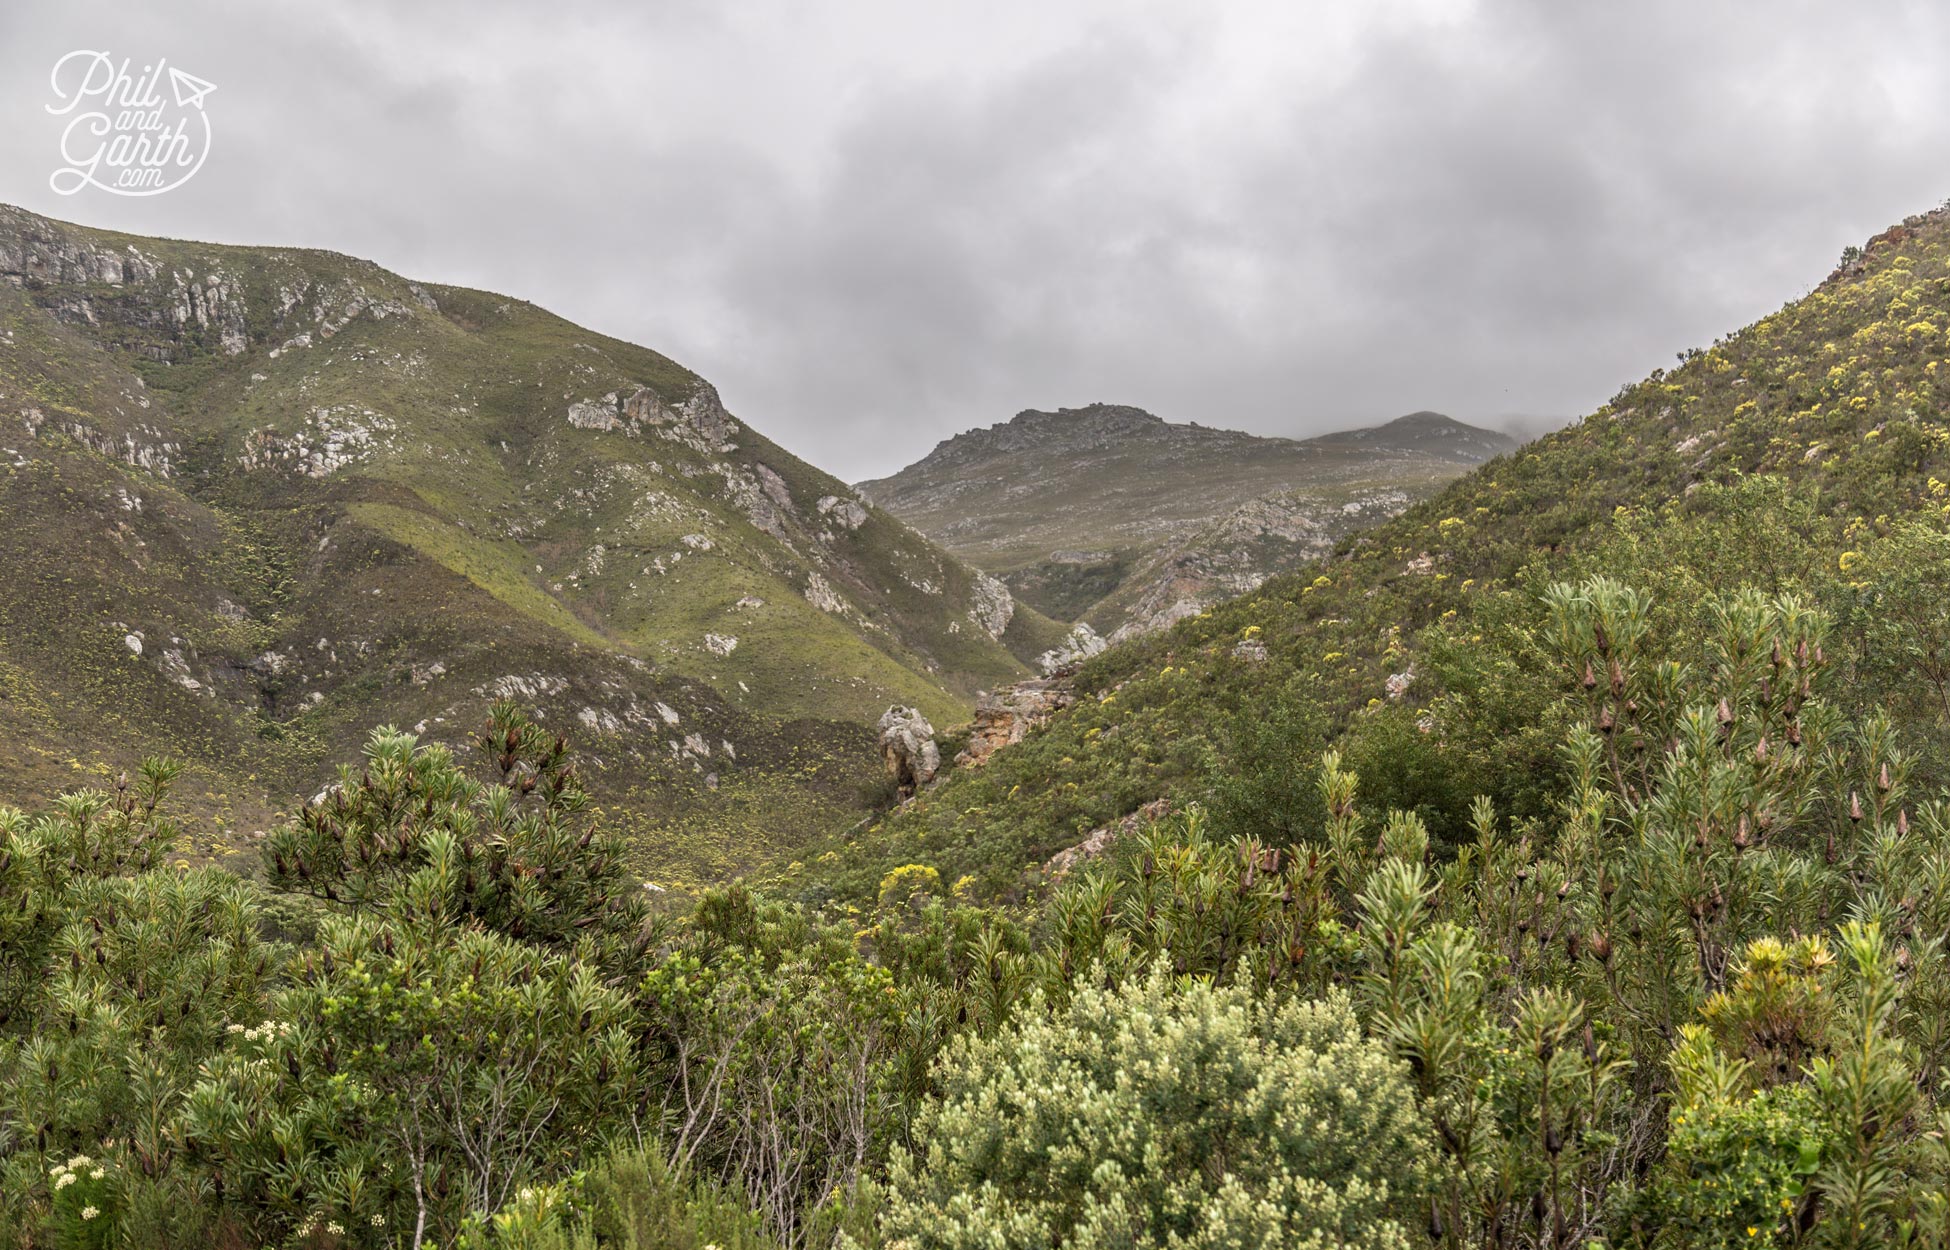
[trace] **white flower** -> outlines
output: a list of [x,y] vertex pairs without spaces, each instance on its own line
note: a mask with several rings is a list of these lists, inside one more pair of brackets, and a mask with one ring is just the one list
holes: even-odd
[[81,1218],[85,1221],[94,1219],[100,1214],[99,1209],[91,1205],[83,1208],[81,1212]]
[[105,1171],[101,1168],[96,1168],[90,1172],[90,1178],[94,1180],[102,1180],[105,1176]]
[[65,1166],[70,1170],[78,1170],[92,1165],[93,1161],[88,1155],[76,1155],[67,1161]]
[[370,1222],[373,1227],[378,1228],[384,1227],[385,1221],[383,1214],[375,1213],[371,1218]]
[[58,1191],[75,1182],[76,1178],[73,1173],[63,1171],[58,1174],[54,1184],[54,1189]]
[[234,1035],[246,1032],[246,1026],[239,1023],[231,1023],[226,1026],[226,1033]]
[[343,1235],[345,1231],[344,1227],[336,1221],[326,1223],[326,1232],[335,1236]]

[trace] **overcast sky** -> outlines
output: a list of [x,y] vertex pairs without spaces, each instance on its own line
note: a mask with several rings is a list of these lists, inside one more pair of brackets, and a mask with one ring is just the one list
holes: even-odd
[[[1932,4],[1383,4],[697,0],[531,3],[0,0],[0,200],[89,225],[232,242],[321,246],[368,257],[411,276],[505,291],[670,355],[715,381],[732,411],[796,452],[852,480],[893,471],[957,430],[1004,420],[1021,408],[1125,401],[1172,418],[1281,434],[1321,433],[1429,407],[1468,419],[1582,414],[1626,382],[1808,290],[1845,246],[1950,196],[1950,16]],[[49,190],[62,119],[47,115],[53,62],[82,47],[172,64],[218,85],[205,103],[215,136],[208,163],[187,185],[148,199]]]

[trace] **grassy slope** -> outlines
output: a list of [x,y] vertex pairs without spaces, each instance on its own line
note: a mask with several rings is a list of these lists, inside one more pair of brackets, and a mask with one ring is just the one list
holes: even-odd
[[[1519,589],[1524,571],[1575,564],[1579,552],[1613,541],[1620,522],[1654,509],[1678,516],[1719,506],[1726,492],[1697,489],[1771,476],[1801,496],[1830,556],[1907,516],[1940,514],[1950,486],[1950,210],[1912,218],[1871,241],[1861,265],[1834,275],[1812,294],[1625,390],[1582,422],[1478,468],[1396,520],[1346,541],[1333,557],[1154,637],[1114,649],[1085,668],[1079,706],[979,770],[952,774],[937,789],[855,840],[849,853],[800,883],[810,893],[869,890],[887,865],[912,861],[938,865],[945,879],[976,872],[990,889],[1009,888],[1020,871],[1151,797],[1186,792],[1223,762],[1222,729],[1277,691],[1305,691],[1341,726],[1384,702],[1383,679],[1416,664],[1427,645],[1483,627]],[[1270,658],[1255,664],[1234,651],[1246,637],[1264,642]],[[1770,536],[1732,529],[1762,556]]]
[[[572,426],[569,405],[648,388],[668,410],[713,394],[674,361],[490,294],[413,284],[364,262],[325,253],[181,243],[78,229],[0,207],[0,546],[14,589],[0,600],[0,798],[33,802],[87,774],[105,775],[160,745],[187,759],[200,851],[235,852],[218,829],[261,827],[292,794],[310,791],[376,722],[396,722],[454,739],[503,691],[530,701],[589,746],[597,795],[642,831],[643,866],[653,874],[697,879],[766,862],[808,836],[854,823],[876,771],[868,725],[889,702],[913,703],[943,723],[962,718],[974,690],[1012,679],[1059,631],[1025,611],[998,642],[974,625],[974,573],[880,512],[851,529],[819,513],[816,501],[851,491],[735,422],[720,441],[683,419],[619,431]],[[805,592],[818,575],[840,601],[837,612],[814,607]],[[712,651],[707,632],[739,639],[728,657]]]

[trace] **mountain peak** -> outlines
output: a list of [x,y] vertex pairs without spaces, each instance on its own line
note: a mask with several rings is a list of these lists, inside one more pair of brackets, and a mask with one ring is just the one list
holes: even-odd
[[940,443],[926,458],[890,477],[860,484],[866,496],[1003,581],[1031,605],[1065,619],[1083,619],[1104,632],[1146,628],[1258,584],[1265,575],[1327,550],[1341,534],[1393,514],[1471,465],[1511,449],[1511,440],[1428,411],[1409,414],[1382,427],[1307,440],[1264,436],[1209,425],[1170,422],[1136,406],[1095,402],[1082,408],[1025,409],[1007,423],[971,430]]
[[1315,441],[1324,445],[1356,446],[1375,451],[1387,451],[1428,456],[1463,463],[1477,463],[1514,450],[1519,444],[1515,439],[1503,433],[1474,426],[1435,411],[1420,410],[1395,418],[1380,425],[1328,434]]

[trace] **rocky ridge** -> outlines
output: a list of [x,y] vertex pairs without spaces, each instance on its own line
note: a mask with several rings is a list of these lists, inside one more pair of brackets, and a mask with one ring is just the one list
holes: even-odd
[[1094,404],[1083,408],[1022,412],[1008,422],[955,435],[897,475],[860,484],[861,493],[1009,585],[1018,598],[1061,620],[1088,624],[1096,634],[1122,639],[1160,628],[1324,552],[1348,531],[1389,518],[1474,464],[1515,447],[1510,438],[1424,411],[1375,427],[1302,440],[1271,438],[1191,423],[1173,423],[1126,405]]

